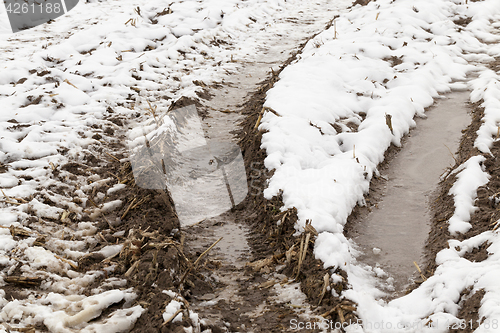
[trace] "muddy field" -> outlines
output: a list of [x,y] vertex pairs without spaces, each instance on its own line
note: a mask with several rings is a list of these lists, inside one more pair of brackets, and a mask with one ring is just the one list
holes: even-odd
[[[293,237],[297,211],[280,212],[282,202],[278,199],[268,201],[261,195],[266,181],[270,176],[263,163],[265,152],[260,147],[261,132],[255,129],[262,112],[266,91],[272,87],[282,69],[296,57],[293,56],[284,63],[279,71],[272,71],[256,91],[247,98],[240,111],[245,117],[237,134],[245,162],[250,195],[233,210],[215,218],[207,219],[196,225],[183,228],[172,241],[176,244],[163,249],[142,249],[139,267],[158,267],[157,270],[174,269],[177,273],[171,278],[158,278],[155,288],[146,287],[148,275],[137,274],[135,281],[131,282],[142,290],[141,299],[149,304],[147,313],[142,316],[136,325],[136,331],[175,331],[175,327],[190,326],[190,322],[164,324],[161,314],[171,298],[156,291],[166,289],[177,289],[189,307],[206,320],[201,329],[211,328],[213,332],[234,331],[281,332],[290,330],[290,320],[301,318],[318,322],[320,316],[334,322],[355,321],[355,303],[334,298],[329,291],[332,287],[339,292],[347,287],[347,281],[334,285],[324,280],[330,270],[324,270],[322,262],[313,258],[315,232],[314,227],[301,237]],[[143,220],[132,222],[130,227],[155,232],[147,212],[136,211],[133,216],[143,216]],[[284,291],[285,288],[300,289],[307,297],[304,303],[300,301],[300,293],[287,299],[279,298],[276,291]],[[222,236],[232,239],[222,249],[219,243],[210,248]],[[235,251],[233,241],[241,255],[228,255]],[[151,193],[157,202],[163,196]],[[171,228],[178,228],[177,222],[170,222]],[[275,224],[277,220],[281,221],[280,227]],[[208,90],[206,96],[215,94]],[[184,106],[191,101],[178,104]],[[171,232],[164,229],[160,233]],[[345,272],[337,272],[346,277]]]
[[[291,332],[291,322],[298,320],[317,322],[326,319],[333,323],[343,323],[357,320],[356,303],[333,296],[332,289],[338,294],[350,287],[346,272],[339,269],[334,272],[342,277],[342,283],[330,283],[330,269],[325,269],[322,262],[314,258],[313,250],[317,232],[310,224],[300,236],[295,235],[296,209],[281,211],[283,203],[280,197],[268,200],[262,195],[271,174],[264,166],[265,151],[260,148],[263,133],[257,129],[263,115],[266,93],[277,82],[280,72],[295,59],[305,44],[305,40],[278,69],[271,69],[252,91],[229,109],[223,108],[231,121],[237,120],[238,126],[233,133],[242,152],[247,173],[248,197],[231,210],[219,216],[207,218],[191,226],[181,226],[173,201],[168,191],[143,189],[136,186],[126,147],[119,142],[126,142],[125,132],[130,120],[116,115],[110,107],[102,126],[96,126],[92,137],[101,143],[92,154],[87,154],[85,163],[77,162],[53,167],[52,179],[77,185],[78,177],[114,178],[105,185],[110,188],[118,184],[126,185],[124,189],[110,194],[104,198],[90,194],[89,203],[96,208],[105,201],[121,200],[123,204],[120,209],[93,216],[85,215],[78,221],[73,214],[47,221],[69,227],[76,222],[97,221],[96,236],[89,255],[82,257],[74,269],[80,272],[98,271],[106,273],[97,277],[85,290],[84,295],[91,296],[93,288],[100,287],[110,278],[125,279],[126,283],[120,288],[133,288],[138,295],[134,303],[146,309],[135,324],[132,332],[182,332],[191,327],[197,332]],[[431,230],[425,245],[425,261],[422,266],[422,280],[432,275],[436,268],[436,254],[448,246],[449,234],[446,221],[452,216],[455,208],[453,199],[448,192],[457,179],[452,172],[470,157],[481,154],[473,145],[484,114],[479,102],[468,105],[473,121],[463,132],[454,165],[446,171],[432,198],[431,213]],[[500,143],[496,142],[492,150],[493,156],[485,155],[484,167],[491,176],[489,183],[479,189],[476,204],[479,208],[472,216],[472,230],[460,237],[465,239],[491,229],[500,217],[496,199],[500,192]],[[210,87],[200,82],[204,89],[197,99],[181,98],[171,105],[170,111],[194,104],[200,112],[200,117],[208,121],[219,121],[211,104],[225,90],[235,89],[235,84],[225,82]],[[366,199],[369,205],[356,207],[349,217],[344,234],[350,237],[359,233],[359,223],[383,199],[381,193],[386,180],[381,177],[373,177]],[[14,269],[4,289],[6,299],[26,299],[29,290],[40,288],[41,280],[21,278],[22,272]],[[461,294],[459,319],[479,320],[477,312],[485,292],[465,291]],[[377,167],[382,174],[391,166],[391,162],[405,146],[404,138],[402,148],[393,146],[385,153],[385,161]],[[465,256],[470,261],[483,261],[489,256],[484,245]],[[164,318],[165,307],[173,300],[182,303],[181,308],[170,318]],[[108,258],[98,251],[109,245],[124,245],[120,252]],[[35,244],[50,249],[50,235],[39,235]],[[124,300],[107,308],[95,320],[106,317],[111,311],[123,307]],[[29,236],[22,229],[11,227],[10,232],[17,240]],[[68,195],[67,188],[51,188],[54,193]],[[417,281],[403,293],[414,291],[422,281]],[[41,324],[29,332],[49,330]],[[366,5],[370,0],[357,0],[354,4]],[[172,321],[180,313],[184,313],[182,321]],[[29,224],[41,222],[34,215]],[[64,239],[74,239],[69,233]],[[458,332],[473,332],[468,328]],[[19,125],[13,122],[13,131]],[[498,62],[490,65],[498,68]],[[306,332],[321,332],[317,329]]]
[[[112,262],[118,264],[121,269],[112,274],[128,279],[128,285],[139,291],[138,303],[148,308],[135,325],[134,332],[182,332],[184,327],[194,326],[189,319],[174,323],[165,321],[162,315],[166,306],[173,298],[160,290],[178,290],[178,296],[184,303],[183,311],[194,310],[202,318],[201,330],[211,328],[212,332],[239,331],[268,332],[283,332],[290,328],[290,321],[304,316],[310,320],[319,320],[318,316],[337,322],[356,321],[356,304],[333,297],[327,290],[335,289],[338,293],[348,287],[348,281],[338,284],[325,283],[324,277],[328,272],[319,260],[313,259],[315,232],[314,227],[300,237],[294,237],[294,224],[297,218],[294,210],[280,212],[281,202],[278,198],[271,201],[264,199],[260,190],[270,175],[263,166],[265,152],[259,148],[262,133],[256,130],[266,91],[277,81],[278,70],[261,83],[260,88],[248,98],[241,111],[244,117],[238,136],[247,169],[248,186],[254,191],[233,210],[215,218],[207,219],[193,226],[181,228],[175,213],[172,201],[166,192],[140,189],[134,185],[130,164],[117,162],[125,156],[116,155],[117,160],[109,157],[105,167],[92,169],[99,174],[110,173],[116,175],[117,181],[129,185],[118,197],[126,202],[122,210],[104,217],[100,225],[101,238],[95,249],[109,244],[124,243],[125,247],[119,256],[104,261],[102,256],[89,256],[80,261],[79,270],[99,270]],[[436,253],[447,246],[447,240],[451,238],[444,223],[454,210],[453,201],[448,192],[455,180],[453,176],[448,176],[439,185],[432,209],[433,215],[431,232],[425,248],[426,262],[423,271],[425,278],[433,274]],[[499,183],[493,178],[478,194],[479,211],[473,215],[474,234],[491,228],[490,223],[500,217],[488,198],[499,191]],[[463,133],[456,164],[448,173],[478,151],[472,147],[482,114],[479,102],[470,106],[473,122]],[[476,320],[481,294],[464,294],[459,318]],[[299,288],[307,297],[307,302],[295,305],[292,299],[278,299],[274,286],[285,287]],[[381,178],[374,178],[369,196],[371,207],[382,199],[377,194],[385,180]],[[390,166],[391,161],[405,145],[401,148],[393,147],[387,152],[385,162],[379,166],[381,173]],[[499,168],[497,160],[488,156],[485,166],[493,176]],[[357,207],[351,215],[350,221],[368,213],[369,207]],[[470,254],[472,260],[483,260],[488,253],[483,249]],[[61,168],[79,174],[83,166],[66,165]],[[234,237],[223,247],[217,242],[222,235]],[[112,221],[121,216],[124,223],[114,227],[106,221]],[[8,287],[7,291],[12,298],[18,296],[17,287]],[[202,101],[185,100],[178,103],[179,107]],[[236,241],[239,253],[228,255],[234,251],[230,241]],[[118,232],[124,233],[121,237],[111,236]],[[346,278],[345,272],[337,271],[341,275]],[[211,94],[207,88],[206,97]]]
[[[130,162],[120,163],[127,153],[116,153],[125,147],[107,147],[102,156],[89,156],[87,165],[73,163],[61,166],[62,170],[74,175],[114,175],[116,184],[127,184],[126,189],[106,199],[124,201],[123,209],[100,216],[98,236],[93,253],[110,244],[124,244],[123,250],[111,259],[99,254],[87,255],[78,262],[79,271],[100,270],[115,264],[120,268],[88,285],[88,293],[105,279],[115,277],[127,279],[127,287],[133,287],[138,293],[137,303],[147,308],[135,325],[133,332],[183,332],[182,328],[197,325],[188,319],[174,323],[166,321],[162,316],[166,305],[174,298],[160,291],[165,290],[177,290],[177,297],[185,303],[182,311],[194,310],[206,323],[201,325],[201,330],[210,328],[214,332],[234,331],[273,332],[287,331],[291,320],[306,316],[309,320],[319,320],[318,316],[339,322],[355,320],[355,304],[334,298],[329,291],[331,287],[339,292],[347,287],[347,281],[334,285],[324,282],[328,272],[319,260],[315,260],[312,253],[315,236],[314,227],[301,237],[294,237],[296,214],[294,210],[280,212],[281,203],[279,199],[269,201],[263,198],[261,189],[269,176],[263,165],[265,153],[260,147],[261,133],[254,128],[260,116],[266,92],[277,79],[279,70],[264,81],[243,106],[244,121],[238,135],[248,173],[248,185],[253,192],[232,211],[190,227],[181,228],[171,199],[166,191],[141,189],[135,185]],[[226,238],[235,236],[235,226],[243,234],[234,241],[245,243],[240,255],[228,257],[235,249],[229,243],[225,248],[211,247],[223,233]],[[296,297],[285,299],[277,297],[276,290],[284,290],[300,288],[308,300],[295,305]],[[28,286],[20,282],[8,285],[5,289],[8,297],[21,298],[19,290]],[[201,105],[200,101],[184,99],[173,107],[182,107],[194,103]],[[109,118],[111,122],[121,125],[126,119]],[[108,312],[123,305],[118,303],[108,308]],[[212,94],[208,88],[205,97]],[[277,220],[281,220],[280,226],[275,225]],[[218,302],[209,303],[218,297]],[[231,228],[223,232],[225,226]],[[122,221],[118,224],[111,221]]]

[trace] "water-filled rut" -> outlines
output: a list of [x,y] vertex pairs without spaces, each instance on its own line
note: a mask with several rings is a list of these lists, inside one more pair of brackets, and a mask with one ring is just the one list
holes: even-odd
[[390,289],[393,285],[396,297],[417,275],[417,268],[414,263],[421,262],[424,247],[430,228],[430,208],[433,198],[433,194],[445,169],[454,164],[454,152],[458,149],[461,132],[470,122],[467,103],[469,95],[468,91],[457,91],[446,95],[437,101],[426,113],[427,119],[417,119],[417,125],[408,136],[402,150],[390,161],[389,165],[381,174],[381,179],[378,183],[379,200],[370,207],[371,212],[354,222],[353,229],[348,232],[363,253],[357,258],[360,263],[383,269],[388,275],[378,274],[387,280]]

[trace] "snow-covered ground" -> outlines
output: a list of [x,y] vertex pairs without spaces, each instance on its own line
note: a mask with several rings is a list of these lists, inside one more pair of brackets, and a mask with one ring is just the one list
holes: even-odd
[[3,7],[0,7],[0,35],[8,34],[12,33],[12,31],[8,21],[7,15],[5,11],[5,7],[1,6]]
[[[91,251],[97,229],[92,221],[79,222],[121,207],[121,201],[105,202],[110,178],[73,176],[59,166],[99,155],[106,144],[119,143],[114,131],[124,131],[109,119],[132,118],[139,122],[151,120],[148,101],[162,113],[180,96],[193,97],[203,89],[194,81],[208,85],[220,81],[225,73],[242,69],[237,59],[250,59],[256,52],[251,37],[300,4],[301,0],[122,1],[84,2],[54,22],[12,35],[3,6],[0,12],[0,186],[3,191],[0,206],[0,286],[4,286],[9,275],[27,276],[41,283],[41,291],[26,291],[23,299],[9,300],[0,289],[0,321],[22,327],[43,323],[52,332],[115,332],[128,330],[145,308],[134,304],[135,291],[121,288],[125,280],[110,279],[92,289],[91,295],[83,295],[84,289],[109,271],[78,272],[77,261]],[[285,207],[297,207],[299,218],[297,228],[300,232],[309,218],[319,234],[315,244],[315,255],[329,267],[347,270],[352,288],[342,294],[358,303],[358,316],[365,322],[380,326],[375,331],[446,332],[446,324],[457,322],[459,293],[468,287],[486,292],[479,312],[489,321],[476,332],[495,332],[500,315],[500,296],[498,287],[500,242],[497,232],[489,231],[463,241],[454,240],[437,257],[439,266],[434,275],[410,294],[385,304],[373,270],[356,263],[356,246],[343,236],[343,227],[354,205],[362,203],[378,164],[391,144],[400,145],[402,138],[439,94],[455,89],[471,89],[471,101],[484,100],[485,116],[475,146],[487,154],[500,124],[499,75],[484,65],[500,53],[499,36],[491,33],[500,26],[500,3],[496,0],[469,2],[465,0],[380,0],[342,14],[330,28],[309,41],[299,58],[280,74],[280,79],[269,92],[265,106],[275,111],[264,113],[260,128],[265,131],[262,145],[267,151],[266,167],[276,170],[264,194],[270,198],[282,190]],[[482,157],[472,157],[455,172],[459,180],[452,189],[457,208],[450,222],[450,233],[467,232],[474,207],[475,190],[489,180],[481,165]],[[489,259],[475,264],[463,258],[464,253],[486,242],[491,242]],[[105,320],[91,321],[117,301],[125,304]],[[117,254],[122,247],[114,245],[100,250],[106,258]],[[453,20],[471,16],[472,22],[458,31]],[[176,301],[166,311],[165,317],[175,314],[180,303]],[[392,115],[392,132],[386,124],[386,114]],[[476,72],[478,78],[466,82],[467,73]],[[98,207],[88,204],[91,194]],[[348,330],[361,332],[363,328],[352,326]],[[338,134],[334,122],[344,130]],[[333,282],[342,278],[332,275]],[[234,44],[234,48],[219,45]]]
[[[91,253],[96,243],[96,218],[124,206],[120,200],[106,201],[109,195],[124,188],[121,184],[111,187],[112,176],[89,175],[86,169],[76,176],[63,167],[70,161],[77,169],[101,159],[110,146],[119,146],[127,130],[121,126],[124,120],[151,122],[153,115],[147,113],[151,102],[160,116],[180,97],[197,97],[203,86],[219,82],[231,71],[243,70],[237,60],[251,58],[256,54],[255,36],[288,13],[288,8],[295,8],[300,1],[230,0],[188,1],[111,1],[80,2],[72,11],[51,23],[14,34],[10,34],[4,9],[0,10],[1,19],[0,42],[0,168],[0,186],[2,193],[0,207],[0,286],[7,286],[12,276],[29,278],[29,282],[41,285],[37,290],[24,289],[18,299],[7,299],[5,290],[0,290],[0,321],[8,325],[0,328],[1,333],[17,327],[34,327],[42,324],[52,332],[116,332],[128,330],[144,310],[144,306],[133,302],[137,294],[131,289],[124,289],[125,279],[107,278],[99,286],[94,283],[116,269],[113,264],[101,271],[78,272],[78,260]],[[97,251],[107,258],[118,255],[123,245],[110,245]],[[123,302],[121,309],[112,311],[106,319],[96,319],[109,305]]]
[[[437,255],[438,270],[410,294],[387,303],[379,298],[384,295],[376,285],[378,281],[371,267],[364,267],[356,262],[357,247],[342,234],[347,218],[356,204],[363,204],[370,182],[391,143],[399,147],[402,138],[415,125],[414,116],[424,116],[424,110],[441,94],[454,89],[471,89],[470,101],[475,102],[484,99],[485,115],[474,146],[487,154],[497,135],[500,112],[498,73],[486,68],[486,63],[500,54],[500,36],[493,33],[500,20],[500,3],[495,0],[468,2],[464,0],[408,1],[380,0],[355,9],[336,19],[334,26],[309,41],[299,58],[280,74],[280,79],[268,93],[265,105],[273,110],[264,114],[260,127],[264,131],[262,145],[267,150],[266,167],[276,170],[264,194],[268,199],[283,191],[284,208],[297,207],[299,219],[297,229],[302,231],[308,218],[319,233],[315,245],[315,255],[325,263],[325,267],[340,268],[347,271],[352,288],[342,294],[358,303],[358,313],[368,332],[446,332],[452,323],[462,324],[457,318],[460,293],[470,286],[475,291],[482,289],[486,292],[478,316],[486,320],[475,332],[497,332],[500,318],[498,278],[500,267],[498,233],[490,230],[465,241],[452,240],[449,247]],[[454,198],[456,210],[449,222],[449,230],[452,235],[467,232],[471,227],[470,220],[477,188],[487,183],[489,177],[482,166],[483,156],[474,156],[455,171],[458,180],[450,191]],[[488,259],[478,263],[467,261],[462,255],[486,242],[491,242]],[[453,21],[469,17],[472,23],[460,29]],[[392,131],[386,123],[386,115],[392,116]],[[467,73],[479,75],[476,79],[466,81]],[[350,331],[362,331],[361,326],[352,325]],[[343,132],[338,133],[333,124],[340,126]],[[349,123],[358,129],[351,130]]]

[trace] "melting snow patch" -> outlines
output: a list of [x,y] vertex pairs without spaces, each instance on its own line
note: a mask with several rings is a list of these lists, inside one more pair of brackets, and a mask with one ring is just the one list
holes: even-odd
[[114,256],[119,253],[122,249],[123,248],[123,244],[119,244],[117,245],[109,245],[102,248],[98,253],[102,254],[103,256],[107,258],[113,256]]
[[483,171],[482,162],[486,159],[482,156],[475,156],[472,157],[456,170],[458,171],[457,180],[449,191],[449,194],[454,196],[455,207],[455,211],[453,215],[449,220],[449,230],[452,235],[456,235],[458,233],[465,233],[472,227],[469,222],[471,214],[476,210],[474,203],[476,196],[476,192],[479,187],[485,185],[489,179],[489,175]]
[[175,300],[172,300],[165,308],[165,312],[163,313],[163,317],[164,321],[171,321],[173,322],[182,321],[182,316],[183,318],[182,312],[178,312],[181,308],[183,303]]
[[31,303],[17,300],[11,301],[3,307],[0,313],[0,318],[5,321],[9,321],[15,319],[19,320],[24,319],[28,325],[34,325],[42,322],[51,332],[66,333],[73,332],[75,328],[82,332],[122,332],[131,328],[132,326],[144,310],[141,306],[136,306],[113,311],[111,315],[106,318],[100,319],[96,322],[88,322],[99,317],[104,309],[115,303],[123,301],[128,304],[137,296],[130,290],[111,290],[98,295],[89,296],[89,297],[73,295],[65,296],[60,294],[50,293]]

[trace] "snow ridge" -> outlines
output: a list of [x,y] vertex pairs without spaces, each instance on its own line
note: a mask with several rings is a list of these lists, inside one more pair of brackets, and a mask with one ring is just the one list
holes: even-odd
[[[484,123],[479,131],[475,146],[488,153],[500,123],[498,75],[477,62],[491,61],[498,52],[498,46],[485,44],[499,41],[500,37],[491,33],[500,17],[500,3],[493,0],[474,2],[441,0],[433,1],[382,0],[358,7],[336,19],[334,25],[308,42],[299,58],[280,74],[280,79],[268,93],[265,106],[273,110],[264,114],[259,128],[264,131],[261,147],[267,150],[266,167],[275,171],[263,195],[269,199],[283,191],[284,210],[295,206],[298,211],[297,231],[302,232],[308,219],[319,233],[315,244],[315,255],[334,271],[338,267],[347,271],[352,288],[342,294],[358,303],[358,313],[363,321],[380,324],[366,332],[445,332],[447,324],[457,323],[458,302],[461,291],[472,284],[475,290],[485,287],[487,292],[480,311],[490,322],[500,319],[494,307],[500,299],[494,290],[497,283],[487,284],[490,274],[485,270],[496,270],[495,254],[483,263],[472,263],[460,257],[452,247],[438,254],[439,267],[435,274],[412,293],[387,304],[377,300],[382,295],[372,272],[356,264],[354,247],[343,234],[343,227],[355,204],[364,204],[363,195],[368,192],[371,177],[377,173],[376,165],[383,161],[384,153],[391,144],[400,145],[401,139],[415,125],[414,116],[425,116],[424,111],[439,95],[454,89],[466,89],[469,85],[465,82],[467,73],[477,71],[480,77],[470,82],[472,101],[484,100],[485,114]],[[450,233],[465,232],[471,227],[468,221],[473,210],[477,187],[487,184],[488,178],[481,165],[483,157],[471,157],[460,169],[459,180],[450,192],[455,198],[456,211],[450,222]],[[489,232],[457,244],[462,250],[488,240],[494,244],[487,250],[493,252],[497,246],[497,232]],[[471,17],[471,24],[458,30],[454,20]],[[363,332],[363,327],[353,325],[351,332]],[[476,332],[489,331],[483,324]]]

